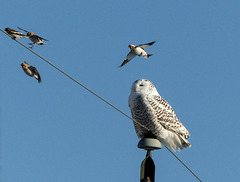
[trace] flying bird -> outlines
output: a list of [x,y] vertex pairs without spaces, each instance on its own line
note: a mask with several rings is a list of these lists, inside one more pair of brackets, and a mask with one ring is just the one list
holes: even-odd
[[10,28],[5,28],[5,31],[10,35],[11,35],[14,40],[17,39],[25,37],[27,37],[27,36],[20,32]]
[[21,65],[23,69],[26,74],[37,79],[38,81],[39,84],[41,82],[41,78],[39,73],[37,69],[35,67],[31,66],[28,66],[30,65],[26,62],[22,63]]
[[[170,105],[160,96],[157,90],[153,84],[149,80],[143,79],[139,79],[133,83],[128,101],[129,107],[130,107],[133,119],[134,119],[141,124],[146,127],[144,128],[135,122],[134,123],[135,130],[139,138],[142,138],[150,136],[154,136],[167,147],[173,149],[174,151],[178,150],[179,151],[184,148],[190,147],[191,145],[188,140],[190,134],[184,126],[178,119],[174,111]],[[146,129],[147,127],[149,131]]]
[[25,31],[27,33],[27,37],[34,43],[29,43],[29,45],[33,45],[29,48],[33,48],[36,44],[39,45],[46,45],[46,44],[42,42],[44,41],[48,41],[48,40],[41,37],[37,35],[33,32],[30,32],[19,27],[18,26],[19,29]]
[[139,45],[135,46],[137,45],[130,44],[128,47],[130,48],[130,51],[127,56],[123,62],[120,66],[121,67],[126,64],[133,59],[136,55],[141,56],[142,56],[146,59],[147,59],[151,56],[153,55],[151,54],[149,54],[144,50],[148,47],[154,44],[157,41],[155,41],[148,43]]

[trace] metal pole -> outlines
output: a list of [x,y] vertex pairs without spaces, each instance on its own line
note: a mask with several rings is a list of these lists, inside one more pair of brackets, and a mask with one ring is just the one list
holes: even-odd
[[147,150],[147,153],[145,159],[142,161],[141,165],[140,182],[154,182],[155,180],[155,166],[154,162],[152,158],[151,152],[152,150],[161,149],[161,145],[160,141],[155,138],[143,138],[139,141],[138,146],[138,147],[142,149]]
[[152,161],[151,152],[152,151],[148,150],[146,156],[146,158],[142,161],[141,168],[140,182],[146,182],[144,181],[148,182],[151,181],[149,182],[154,182],[155,180],[155,165],[153,159]]

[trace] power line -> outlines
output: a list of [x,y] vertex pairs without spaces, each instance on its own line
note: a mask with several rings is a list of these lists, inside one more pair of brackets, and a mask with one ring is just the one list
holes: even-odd
[[[59,71],[72,80],[94,95],[96,96],[103,101],[121,113],[127,117],[131,120],[149,131],[150,131],[150,129],[140,123],[128,115],[124,112],[119,109],[115,106],[100,96],[96,93],[92,91],[92,90],[88,88],[72,77],[56,66],[38,54],[31,49],[20,42],[18,40],[14,39],[12,40],[14,40],[27,49],[40,58]],[[200,182],[202,182],[202,181],[187,165],[174,153],[167,147],[165,146],[177,159],[181,163],[185,166],[184,167],[188,169]],[[0,30],[8,36],[12,38],[12,37],[0,28]]]
[[189,168],[178,156],[167,147],[165,146],[169,151],[169,152],[173,153],[171,154],[175,156],[175,159],[176,157],[178,161],[179,159],[179,162],[183,164],[185,168],[186,167],[200,182],[202,182],[202,180]]
[[[84,88],[88,91],[90,92],[109,105],[127,117],[142,127],[148,130],[149,132],[150,130],[148,128],[132,118],[128,115],[109,102],[94,92],[88,88],[72,77],[56,66],[38,54],[31,49],[20,42],[18,40],[14,39],[12,40],[14,40],[27,49],[40,58],[46,62],[59,71],[72,80]],[[12,37],[1,29],[0,30],[3,32],[7,35],[12,38]]]

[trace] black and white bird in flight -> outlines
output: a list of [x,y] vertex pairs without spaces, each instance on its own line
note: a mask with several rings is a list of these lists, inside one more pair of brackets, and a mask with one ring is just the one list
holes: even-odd
[[120,66],[121,67],[128,63],[130,61],[136,56],[142,56],[146,59],[147,59],[151,56],[153,55],[151,54],[149,54],[144,50],[148,47],[154,44],[157,41],[155,41],[148,43],[144,44],[136,45],[138,46],[131,44],[127,47],[129,47],[131,49],[127,56],[123,62]]

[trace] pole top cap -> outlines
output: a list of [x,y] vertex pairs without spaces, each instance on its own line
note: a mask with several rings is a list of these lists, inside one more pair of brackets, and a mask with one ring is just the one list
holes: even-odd
[[146,150],[151,150],[149,151],[154,150],[161,149],[162,146],[161,145],[160,141],[158,139],[154,138],[142,138],[138,143],[138,148],[140,148]]

